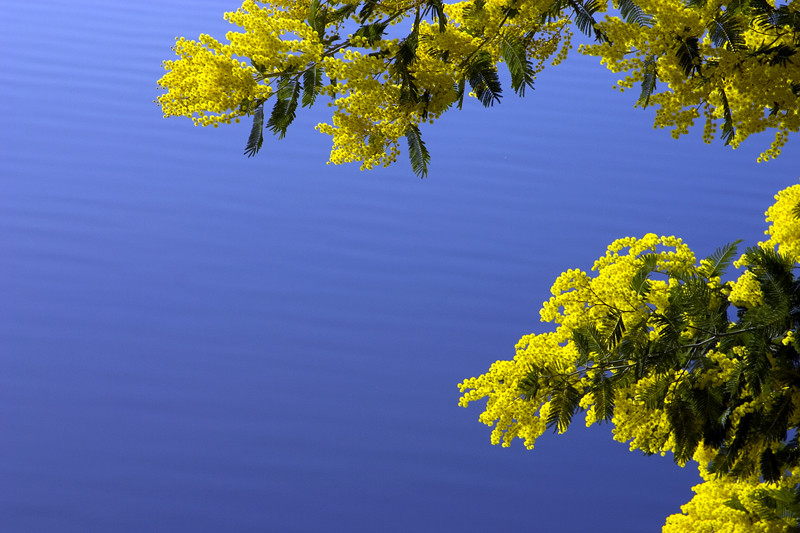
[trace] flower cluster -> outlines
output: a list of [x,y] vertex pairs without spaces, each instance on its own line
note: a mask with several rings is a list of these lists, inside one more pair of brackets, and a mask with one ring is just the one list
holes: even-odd
[[763,304],[763,297],[760,285],[757,280],[755,274],[751,271],[747,269],[732,286],[729,296],[729,301],[734,305],[738,307],[746,307],[748,308]]
[[[623,19],[618,16],[609,16],[597,25],[608,36],[609,42],[581,47],[581,53],[600,57],[611,71],[628,73],[616,86],[623,91],[641,84],[643,93],[639,105],[656,105],[655,128],[672,128],[673,138],[685,134],[702,115],[705,122],[703,138],[708,143],[719,133],[734,149],[751,135],[767,130],[775,131],[774,142],[760,155],[759,162],[778,157],[790,133],[800,130],[800,106],[797,98],[800,63],[787,59],[800,44],[797,27],[766,24],[767,16],[760,20],[742,8],[742,4],[729,0],[691,3],[691,10],[683,0],[636,0],[640,16]],[[790,2],[784,9],[796,18],[800,7],[797,2]]]
[[759,508],[763,508],[759,496],[766,495],[778,488],[791,490],[800,483],[800,470],[795,469],[778,484],[761,483],[756,477],[745,480],[735,480],[710,474],[704,466],[712,456],[708,450],[700,450],[697,455],[700,462],[700,474],[704,482],[692,488],[695,495],[691,501],[681,507],[682,513],[669,516],[662,530],[663,533],[700,533],[722,531],[733,533],[783,533],[794,530],[795,525],[792,519],[757,520]]
[[765,233],[770,236],[769,240],[758,244],[767,247],[778,246],[778,252],[794,260],[800,259],[800,184],[796,184],[781,191],[775,197],[776,203],[771,206],[766,213],[766,220],[772,223]]
[[[524,336],[516,346],[514,361],[497,361],[487,374],[466,380],[459,385],[463,395],[459,403],[465,407],[473,401],[488,398],[487,406],[479,421],[494,426],[491,442],[508,446],[515,437],[523,438],[527,448],[533,448],[534,441],[544,430],[549,407],[548,391],[543,388],[535,398],[523,399],[520,395],[520,383],[533,367],[563,374],[574,372],[577,368],[579,355],[571,336],[572,331],[593,324],[604,333],[610,331],[619,316],[628,328],[645,319],[652,308],[664,309],[667,303],[668,282],[654,280],[646,294],[631,287],[633,279],[643,266],[643,257],[652,255],[660,272],[675,275],[687,272],[695,263],[695,257],[689,248],[676,237],[648,234],[643,237],[619,239],[610,245],[605,256],[598,259],[592,269],[598,273],[595,278],[579,270],[568,270],[557,278],[551,289],[553,297],[542,305],[541,316],[543,321],[560,324],[554,333]],[[645,410],[634,387],[619,396],[614,417],[618,440],[625,441],[633,439],[636,446],[650,452],[661,452],[665,444],[663,438],[656,447],[652,443],[652,429],[663,426],[659,433],[669,433],[662,411],[654,414]],[[584,397],[582,407],[587,410],[587,426],[597,421],[592,399],[590,395]]]
[[[758,518],[765,505],[757,499],[768,490],[791,489],[800,484],[800,469],[792,470],[791,475],[764,471],[766,458],[780,455],[780,429],[768,436],[754,430],[752,446],[737,444],[744,450],[737,476],[709,474],[709,465],[723,457],[719,443],[712,447],[714,426],[739,440],[755,420],[766,419],[766,431],[773,431],[769,416],[788,408],[780,424],[795,429],[800,422],[800,390],[784,380],[783,370],[754,379],[744,377],[776,364],[775,357],[797,358],[796,318],[774,323],[783,329],[765,325],[767,351],[759,352],[760,340],[752,335],[760,320],[772,316],[767,296],[758,280],[765,275],[749,266],[734,283],[720,281],[724,266],[732,261],[735,247],[724,248],[700,262],[679,238],[647,234],[640,238],[619,239],[593,264],[593,275],[576,269],[567,270],[554,281],[551,298],[542,305],[541,320],[557,324],[554,332],[522,337],[517,345],[514,360],[496,361],[486,374],[459,383],[461,407],[486,398],[486,407],[478,420],[492,427],[491,443],[506,446],[519,437],[530,450],[548,426],[564,431],[573,412],[585,411],[587,425],[610,420],[615,439],[650,454],[674,453],[678,464],[695,459],[706,482],[695,488],[696,497],[667,521],[664,532],[721,531],[784,531],[795,525],[794,518]],[[781,191],[767,213],[769,241],[760,244],[767,251],[777,246],[780,253],[798,263],[800,184]],[[755,322],[739,325],[728,321],[727,302],[741,308],[739,316],[752,316]],[[712,402],[720,402],[708,419],[692,410],[696,405],[708,410]],[[711,424],[711,433],[688,434]],[[609,401],[609,386],[614,388],[613,401]],[[768,475],[773,476],[770,483],[762,482]],[[742,256],[754,260],[749,251]]]
[[191,117],[196,125],[206,126],[211,125],[216,126],[220,123],[230,123],[231,119],[241,115],[238,110],[242,100],[265,98],[271,93],[271,87],[257,84],[255,77],[257,73],[256,69],[234,58],[232,48],[221,44],[208,35],[201,35],[198,42],[178,38],[173,49],[180,59],[173,61],[164,61],[164,68],[168,71],[159,81],[159,86],[169,90],[157,98],[165,116],[184,116]]
[[[223,44],[203,34],[197,42],[180,38],[174,48],[178,60],[163,62],[167,72],[158,82],[165,91],[157,100],[166,116],[190,116],[197,125],[218,125],[251,114],[274,98],[277,102],[270,124],[283,124],[275,131],[282,134],[294,116],[298,98],[281,92],[281,83],[303,88],[303,105],[311,105],[319,93],[331,97],[332,120],[318,124],[317,130],[333,137],[329,163],[360,162],[362,169],[391,164],[398,156],[400,139],[423,123],[432,123],[464,97],[460,90],[478,53],[488,54],[491,66],[503,61],[510,42],[516,43],[512,57],[515,67],[523,66],[530,82],[552,56],[557,63],[565,57],[571,35],[566,17],[543,19],[555,0],[519,0],[511,17],[504,1],[490,0],[476,8],[471,2],[445,4],[437,22],[419,18],[420,9],[429,9],[429,4],[419,0],[410,3],[386,2],[371,4],[370,13],[351,2],[331,2],[316,0],[246,0],[238,11],[224,14],[226,19],[244,31],[227,33],[228,44]],[[389,34],[402,34],[404,25],[407,38],[393,38]],[[309,73],[319,77],[308,84]]]

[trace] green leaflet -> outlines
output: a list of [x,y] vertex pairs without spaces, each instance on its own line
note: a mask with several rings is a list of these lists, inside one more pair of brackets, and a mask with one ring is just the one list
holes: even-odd
[[781,476],[781,466],[775,455],[770,448],[765,448],[759,460],[760,471],[763,479],[768,482],[776,482],[780,480]]
[[721,131],[721,137],[724,141],[724,145],[729,145],[735,135],[735,130],[733,124],[733,120],[727,96],[724,90],[720,86],[719,90],[721,94],[723,106],[723,125]]
[[631,289],[638,295],[642,297],[646,297],[650,290],[651,286],[648,277],[651,271],[642,268],[634,275],[631,281]]
[[636,398],[639,401],[643,402],[648,409],[662,409],[664,404],[665,399],[674,381],[671,375],[662,373],[655,375],[655,379],[642,387]]
[[317,32],[320,41],[324,41],[325,30],[326,26],[326,11],[321,8],[320,0],[312,0],[309,6],[308,22],[309,26]]
[[446,31],[447,19],[444,9],[444,5],[442,0],[427,0],[425,9],[423,13],[423,17],[428,15],[429,13],[438,20],[438,28],[440,33]]
[[667,417],[672,428],[675,441],[673,451],[675,460],[678,464],[683,465],[691,459],[699,444],[701,435],[698,426],[698,422],[696,414],[686,402],[678,397],[668,404],[666,410]]
[[359,4],[355,3],[350,4],[345,4],[340,7],[329,14],[330,22],[337,22],[342,21],[353,15],[358,8]]
[[602,5],[598,0],[566,0],[566,4],[572,8],[575,23],[578,27],[580,31],[586,35],[593,35],[598,42],[609,42],[608,38],[602,31],[597,28],[597,21],[592,16],[601,9]]
[[763,44],[752,50],[749,54],[763,62],[765,62],[772,66],[779,66],[786,67],[788,62],[792,61],[791,57],[797,53],[798,49],[794,47],[784,44],[772,46],[767,44]]
[[611,332],[606,341],[608,348],[611,350],[615,349],[622,339],[625,331],[625,326],[622,315],[623,314],[614,312],[609,316],[615,319],[615,322]]
[[534,73],[532,64],[527,57],[527,51],[524,42],[519,39],[513,39],[503,36],[501,43],[501,55],[506,64],[511,76],[512,89],[520,96],[524,96],[526,87],[533,89],[534,81]]
[[490,54],[484,51],[479,51],[467,67],[465,76],[480,102],[486,107],[492,106],[495,102],[499,103],[502,96],[502,90],[498,75]]
[[319,92],[319,90],[322,85],[322,77],[324,70],[321,66],[315,64],[303,72],[302,79],[302,107],[309,107],[313,105]]
[[581,392],[567,379],[562,378],[561,381],[553,386],[550,401],[550,410],[547,417],[546,424],[548,428],[553,428],[562,433],[568,429],[574,414],[578,409],[581,396]]
[[634,24],[644,27],[652,25],[652,16],[646,13],[632,0],[619,0],[618,7],[623,18],[627,23]]
[[255,110],[253,123],[244,153],[248,157],[253,157],[261,149],[263,142],[263,108],[261,106]]
[[469,5],[465,6],[464,11],[464,15],[465,19],[472,22],[476,21],[481,17],[485,7],[485,0],[475,0]]
[[598,373],[593,383],[591,391],[593,395],[596,416],[599,421],[610,421],[613,417],[615,405],[616,391],[616,386],[613,379],[607,377],[602,373]]
[[541,373],[536,369],[532,367],[528,373],[519,383],[519,389],[524,400],[529,401],[533,400],[540,389],[539,378]]
[[757,490],[754,494],[753,511],[759,518],[769,520],[775,520],[796,521],[800,516],[800,487],[792,488],[764,488]]
[[736,241],[718,248],[710,255],[702,261],[699,270],[702,275],[709,279],[723,275],[733,260],[737,252],[737,247],[741,240]]
[[655,91],[658,77],[657,68],[657,56],[648,56],[644,63],[644,67],[643,78],[641,84],[641,92],[637,103],[643,107],[647,107],[653,92]]
[[373,14],[379,3],[377,0],[364,0],[363,5],[361,9],[358,14],[359,19],[362,24],[368,20]]
[[464,96],[465,92],[466,82],[466,78],[462,78],[459,82],[455,89],[457,96],[458,94],[457,103],[457,107],[459,110],[462,109]]
[[607,341],[599,331],[593,323],[592,325],[573,331],[573,340],[583,360],[597,360],[601,361],[610,359],[612,355],[609,349]]
[[409,156],[413,172],[418,176],[422,178],[427,177],[427,166],[430,161],[430,155],[422,139],[418,125],[410,123],[406,130],[406,137],[408,142]]
[[276,93],[276,100],[270,117],[266,125],[273,133],[278,135],[280,140],[284,137],[288,128],[296,117],[296,111],[301,88],[299,83],[295,79],[285,76],[279,82],[279,87]]
[[710,37],[715,46],[720,47],[724,47],[736,51],[746,48],[746,43],[743,33],[747,29],[746,22],[742,17],[727,10],[719,13],[709,24],[708,28]]
[[700,74],[700,60],[698,38],[693,36],[688,37],[676,37],[676,44],[675,53],[679,61],[679,64],[687,77],[691,77],[696,73]]
[[401,41],[399,48],[395,55],[394,60],[390,66],[390,72],[401,79],[399,101],[401,105],[413,105],[418,103],[420,97],[419,90],[416,84],[416,79],[409,69],[416,59],[416,52],[419,41],[418,24],[415,24],[409,35]]
[[389,21],[380,21],[369,24],[362,25],[355,33],[354,36],[362,37],[366,39],[368,44],[372,45],[381,39],[385,33],[386,29],[389,25]]

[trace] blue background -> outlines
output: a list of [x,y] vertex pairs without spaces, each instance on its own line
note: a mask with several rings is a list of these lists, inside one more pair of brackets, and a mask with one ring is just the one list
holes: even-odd
[[426,531],[657,532],[666,517],[690,499],[697,469],[676,467],[669,457],[644,457],[611,440],[609,426],[585,429],[579,420],[566,435],[545,435],[530,453],[517,442],[510,450],[489,445],[489,429],[476,422],[481,406],[459,409],[457,382],[485,371],[494,360],[510,358],[520,335],[548,330],[537,315],[555,277],[566,268],[588,268],[614,238],[651,232],[682,236],[701,257],[739,237],[750,245],[763,238],[765,210],[778,190],[797,182],[800,163],[795,138],[775,163],[754,163],[769,137],[749,141],[739,150],[702,144],[699,131],[678,141],[652,126],[652,113],[631,108],[636,95],[613,92],[615,78],[593,59],[577,56],[542,74],[526,100],[510,95],[489,111],[474,102],[422,131],[433,157],[429,180],[417,180],[404,159],[389,169],[362,173],[355,166],[325,166],[330,140],[312,127],[327,118],[325,106],[302,114],[283,141],[269,138],[257,159],[242,157],[249,124],[204,130],[179,119],[164,120],[156,103],[158,78],[175,36],[225,35],[222,13],[239,7],[234,1],[115,2],[46,0],[38,2],[4,2],[0,30],[0,385],[0,530],[6,532],[276,531]]

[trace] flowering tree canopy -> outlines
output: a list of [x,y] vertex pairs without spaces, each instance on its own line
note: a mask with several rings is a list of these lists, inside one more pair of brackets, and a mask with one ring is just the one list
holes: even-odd
[[[750,248],[736,260],[736,244],[726,245],[699,262],[682,239],[654,235],[616,240],[593,266],[596,275],[570,269],[558,277],[541,311],[542,320],[558,324],[553,332],[522,337],[512,360],[494,362],[487,373],[460,383],[462,407],[480,399],[488,400],[479,421],[493,427],[491,442],[508,446],[519,437],[529,449],[548,428],[564,433],[577,412],[585,412],[586,424],[611,422],[614,438],[648,454],[672,452],[675,461],[682,465],[694,458],[706,483],[694,488],[697,496],[683,508],[685,514],[669,517],[664,533],[704,531],[772,532],[798,526],[800,515],[800,335],[800,278],[795,274],[800,262],[800,184],[781,191],[767,213],[769,240]],[[744,271],[735,282],[721,280],[731,262]]]
[[362,168],[391,164],[398,156],[400,138],[406,138],[413,171],[425,177],[430,157],[421,137],[421,124],[433,122],[449,109],[462,106],[465,96],[474,97],[487,107],[499,102],[503,93],[497,70],[501,61],[509,71],[512,90],[523,96],[547,63],[555,65],[564,60],[571,45],[573,25],[595,38],[595,44],[581,47],[581,53],[599,57],[612,71],[627,73],[617,86],[621,90],[639,87],[638,106],[656,106],[655,126],[672,128],[673,137],[686,133],[698,118],[704,120],[704,140],[709,143],[716,135],[735,148],[749,135],[767,130],[775,131],[775,141],[760,155],[760,161],[776,157],[790,134],[800,128],[800,1],[777,6],[773,0],[472,0],[452,3],[434,0],[246,0],[238,10],[224,16],[243,31],[227,33],[228,45],[204,34],[196,41],[179,38],[173,47],[178,59],[164,62],[165,73],[158,85],[167,91],[157,98],[165,116],[190,116],[197,125],[216,125],[251,117],[254,124],[244,152],[251,157],[262,147],[264,127],[283,138],[300,107],[311,107],[320,95],[331,97],[332,119],[316,127],[333,138],[330,163],[360,162]]

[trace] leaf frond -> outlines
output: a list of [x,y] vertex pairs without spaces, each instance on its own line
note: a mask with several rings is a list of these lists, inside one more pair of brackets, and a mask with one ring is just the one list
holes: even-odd
[[534,83],[534,71],[532,63],[528,60],[524,43],[518,39],[509,39],[503,35],[501,43],[501,56],[506,64],[511,76],[511,84],[514,91],[521,96],[524,96],[526,87],[533,89]]
[[718,248],[710,255],[701,262],[702,264],[699,269],[701,274],[708,279],[721,276],[730,265],[737,252],[737,247],[742,241],[738,240]]
[[490,107],[496,102],[500,102],[502,95],[502,90],[498,75],[490,54],[481,50],[467,67],[466,72],[466,78],[470,84],[478,99],[485,107]]
[[422,139],[418,125],[410,123],[406,130],[406,137],[408,142],[409,154],[412,169],[416,175],[422,178],[427,177],[427,167],[430,161],[430,155]]
[[731,110],[726,93],[720,86],[719,90],[722,98],[723,110],[723,125],[721,131],[721,137],[724,141],[724,145],[729,145],[735,136],[735,132]]
[[641,84],[641,90],[638,102],[643,108],[648,106],[652,95],[656,88],[658,76],[657,67],[657,60],[656,56],[649,56],[645,61],[643,67],[643,76]]
[[688,37],[679,37],[676,44],[675,53],[682,71],[687,77],[691,77],[696,73],[700,73],[700,62],[699,41],[697,37],[692,36]]
[[630,24],[635,24],[643,27],[652,25],[652,16],[644,12],[642,8],[636,4],[634,0],[619,0],[619,6],[620,13],[625,21]]
[[261,148],[263,143],[263,107],[258,107],[253,114],[253,123],[244,153],[248,158],[255,156]]

